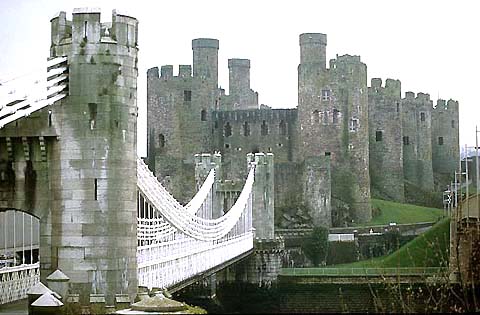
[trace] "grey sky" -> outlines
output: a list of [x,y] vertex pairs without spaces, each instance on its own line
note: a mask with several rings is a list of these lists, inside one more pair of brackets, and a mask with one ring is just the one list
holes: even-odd
[[192,64],[191,40],[202,36],[220,39],[219,62],[219,84],[228,90],[227,58],[247,58],[251,60],[251,87],[259,92],[259,102],[274,107],[295,107],[297,103],[297,68],[299,61],[298,35],[305,32],[320,32],[328,35],[327,60],[343,54],[359,55],[368,68],[368,79],[375,77],[401,79],[403,93],[408,91],[429,93],[435,103],[438,96],[444,99],[454,98],[460,102],[460,144],[475,145],[475,124],[479,123],[477,92],[480,69],[479,17],[480,2],[474,1],[309,1],[300,0],[280,2],[253,0],[231,1],[189,1],[185,0],[165,1],[130,1],[0,0],[0,81],[40,68],[48,55],[50,40],[50,19],[57,11],[66,11],[69,18],[74,7],[102,7],[102,21],[110,21],[112,8],[125,11],[139,19],[139,75],[138,82],[139,130],[138,153],[144,156],[146,152],[146,71],[150,67],[168,64]]

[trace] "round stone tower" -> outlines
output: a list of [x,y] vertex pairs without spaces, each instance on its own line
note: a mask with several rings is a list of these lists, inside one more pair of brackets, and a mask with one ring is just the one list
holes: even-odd
[[[298,119],[300,126],[301,151],[304,158],[326,156],[330,157],[331,164],[332,210],[331,218],[334,226],[363,222],[367,222],[371,219],[368,141],[368,109],[367,70],[366,65],[360,60],[360,56],[343,55],[331,60],[328,70],[325,65],[327,36],[320,33],[306,33],[300,35],[300,63],[298,67]],[[326,218],[330,217],[327,213],[321,214]]]
[[216,39],[204,38],[192,39],[193,61],[193,77],[199,77],[203,79],[209,80],[213,83],[215,87],[218,85],[218,57],[219,41]]
[[228,59],[229,77],[229,93],[234,99],[234,103],[248,105],[250,93],[250,59]]
[[136,132],[137,110],[136,98],[137,78],[137,40],[138,22],[135,18],[113,11],[111,23],[100,23],[100,9],[74,9],[71,21],[66,20],[66,12],[61,12],[51,20],[51,57],[67,56],[69,73],[69,95],[59,103],[52,107],[52,116],[60,138],[53,151],[51,188],[53,193],[51,232],[51,265],[43,265],[42,269],[59,269],[70,278],[70,293],[78,294],[81,305],[89,304],[93,295],[97,301],[105,299],[106,306],[114,306],[116,302],[129,296],[131,302],[137,293],[136,234]]
[[300,52],[300,61],[301,65],[309,65],[309,67],[317,67],[325,70],[326,64],[326,57],[327,35],[320,33],[304,33],[299,36]]

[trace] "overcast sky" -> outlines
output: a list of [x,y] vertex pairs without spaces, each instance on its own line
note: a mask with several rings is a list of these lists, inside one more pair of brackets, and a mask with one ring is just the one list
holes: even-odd
[[20,0],[0,0],[0,82],[41,67],[49,53],[50,39],[50,19],[59,11],[66,11],[68,20],[74,7],[101,7],[103,22],[110,21],[112,8],[126,12],[139,19],[139,75],[138,80],[139,132],[138,151],[140,155],[146,155],[146,70],[151,67],[172,64],[176,73],[178,64],[192,64],[191,40],[200,37],[218,38],[220,42],[219,59],[219,84],[228,91],[228,77],[227,58],[247,58],[251,60],[251,87],[259,93],[259,102],[277,108],[295,107],[297,103],[297,68],[299,61],[298,35],[307,32],[326,33],[328,38],[327,62],[338,54],[359,55],[368,68],[368,80],[374,77],[400,79],[402,84],[402,94],[407,91],[429,93],[434,101],[439,97],[447,100],[451,98],[460,101],[460,144],[475,145],[475,125],[479,124],[480,102],[476,93],[479,88],[480,62],[480,2],[476,1],[322,1],[272,1],[250,0],[229,1],[187,0],[164,1],[116,0],[112,1]]

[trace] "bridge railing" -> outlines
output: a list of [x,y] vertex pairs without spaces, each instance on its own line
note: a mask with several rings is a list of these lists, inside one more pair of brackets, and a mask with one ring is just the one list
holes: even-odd
[[9,267],[0,268],[0,305],[26,298],[27,298],[27,291],[40,281],[39,262],[32,264]]
[[399,275],[408,276],[418,276],[441,275],[448,271],[448,268],[440,267],[410,267],[388,268],[330,268],[282,268],[280,275],[289,276],[395,276]]

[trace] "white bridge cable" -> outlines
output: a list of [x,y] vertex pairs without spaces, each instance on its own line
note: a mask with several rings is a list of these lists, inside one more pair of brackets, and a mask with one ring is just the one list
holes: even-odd
[[[138,187],[145,197],[155,208],[159,210],[167,222],[188,236],[202,241],[218,240],[229,233],[241,218],[243,213],[247,206],[252,189],[254,180],[254,167],[251,168],[244,187],[239,197],[231,209],[222,217],[215,219],[203,219],[185,210],[185,207],[181,206],[165,189],[142,161],[138,160],[137,164],[138,182]],[[193,213],[194,206],[191,210]]]
[[[228,226],[228,230],[235,225],[235,221],[239,218],[243,209],[239,206],[240,202],[227,215],[215,220],[207,220],[197,217],[185,216],[185,211],[177,212],[179,211],[174,211],[175,217],[171,218],[170,208],[174,208],[178,204],[174,201],[172,205],[172,197],[168,194],[163,194],[159,197],[165,197],[165,195],[169,196],[171,198],[162,198],[164,203],[170,206],[168,207],[162,207],[164,211],[162,211],[168,221],[184,232],[188,234],[197,234],[196,231],[200,233],[200,237],[206,233],[209,234],[220,231],[222,235],[226,234],[225,227]],[[158,185],[156,178],[152,175],[154,182]],[[207,229],[200,227],[199,229],[199,224],[207,227]],[[184,224],[181,224],[184,222],[190,225],[190,228]],[[154,201],[157,196],[155,196],[151,199]],[[239,198],[240,201],[245,198]],[[194,226],[196,222],[198,226]],[[163,191],[165,189],[161,187]]]
[[47,71],[40,74],[40,77],[21,77],[5,82],[0,85],[0,128],[20,118],[28,116],[34,112],[46,107],[67,96],[64,92],[68,86],[68,76],[67,57],[59,57],[47,60]]

